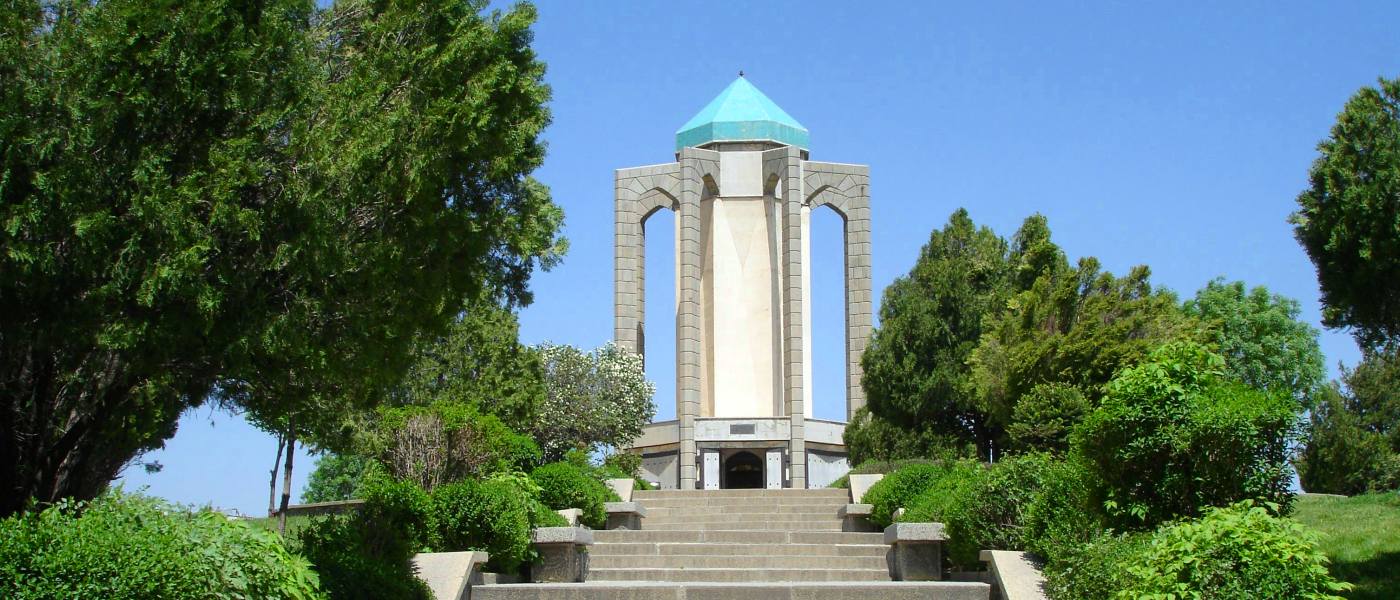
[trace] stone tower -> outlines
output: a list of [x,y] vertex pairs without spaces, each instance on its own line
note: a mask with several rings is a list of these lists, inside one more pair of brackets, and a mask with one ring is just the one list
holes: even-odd
[[806,328],[810,318],[809,224],[811,211],[828,206],[844,219],[847,419],[864,403],[859,360],[872,327],[868,166],[809,161],[809,132],[741,75],[676,132],[676,162],[617,170],[615,192],[615,339],[621,346],[643,354],[645,348],[644,223],[649,216],[664,208],[676,214],[677,301],[674,314],[676,330],[676,421],[650,424],[631,450],[642,455],[645,475],[665,488],[822,487],[847,471],[842,423],[810,419],[811,344]]

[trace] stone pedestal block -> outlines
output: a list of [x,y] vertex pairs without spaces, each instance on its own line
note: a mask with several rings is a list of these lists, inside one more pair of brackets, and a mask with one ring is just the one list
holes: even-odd
[[591,530],[577,527],[547,527],[534,530],[531,540],[540,556],[530,568],[531,581],[537,583],[566,583],[585,582],[588,571],[588,557],[587,546],[594,544]]
[[842,531],[851,532],[876,532],[881,530],[869,520],[874,505],[868,504],[849,504],[838,510],[838,515],[842,520]]
[[938,581],[943,579],[942,557],[943,543],[947,540],[942,523],[895,523],[884,529],[884,541],[891,546],[887,559],[891,579],[897,581]]
[[642,518],[646,516],[646,509],[638,502],[609,502],[604,504],[607,514],[606,529],[641,530]]

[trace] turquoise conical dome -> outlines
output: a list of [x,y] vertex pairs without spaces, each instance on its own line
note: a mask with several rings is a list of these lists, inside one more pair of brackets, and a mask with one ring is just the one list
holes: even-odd
[[676,132],[676,150],[686,147],[697,146],[716,141],[751,141],[768,140],[809,150],[809,131],[741,75]]

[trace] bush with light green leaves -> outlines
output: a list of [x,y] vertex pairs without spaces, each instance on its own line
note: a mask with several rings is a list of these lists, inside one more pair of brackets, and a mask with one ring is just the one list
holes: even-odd
[[189,511],[158,500],[117,490],[87,502],[62,501],[43,510],[20,513],[0,521],[0,597],[16,600],[63,598],[146,599],[214,599],[285,598],[307,600],[324,598],[317,576],[306,559],[289,551],[275,533],[212,511]]
[[1212,508],[1200,519],[1160,527],[1128,570],[1134,583],[1114,596],[1118,600],[1149,598],[1208,599],[1213,598],[1259,598],[1325,600],[1342,600],[1338,593],[1351,589],[1349,584],[1336,581],[1327,570],[1328,560],[1318,548],[1316,535],[1294,520],[1274,516],[1269,510],[1278,508],[1246,501],[1224,508]]

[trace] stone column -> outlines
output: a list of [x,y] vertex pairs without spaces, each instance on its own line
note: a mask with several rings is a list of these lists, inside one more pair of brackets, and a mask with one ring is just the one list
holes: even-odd
[[855,183],[847,200],[845,217],[846,323],[846,342],[847,420],[852,420],[857,409],[865,405],[865,394],[862,384],[863,370],[861,364],[861,357],[868,343],[872,327],[871,237],[868,183],[868,170],[862,167],[853,178]]
[[629,188],[634,180],[621,170],[616,172],[615,187],[615,342],[621,347],[633,352],[642,352],[641,333],[643,320],[641,300],[644,292],[642,285],[642,272],[645,266],[641,217],[638,213],[637,193]]
[[800,149],[789,146],[773,151],[785,154],[780,176],[782,181],[780,203],[782,208],[783,246],[782,270],[785,283],[783,292],[784,318],[784,348],[785,358],[783,370],[786,381],[785,389],[791,435],[789,449],[790,471],[790,487],[795,488],[806,488],[806,477],[804,375],[805,365],[804,342],[805,331],[803,298],[805,286],[802,249],[804,237],[802,211],[805,198]]
[[685,147],[680,153],[681,174],[678,201],[678,232],[679,282],[676,338],[680,489],[694,489],[697,481],[695,433],[695,419],[699,414],[701,386],[701,289],[703,266],[703,250],[701,242],[701,199],[718,191],[713,188],[719,172],[718,152]]

